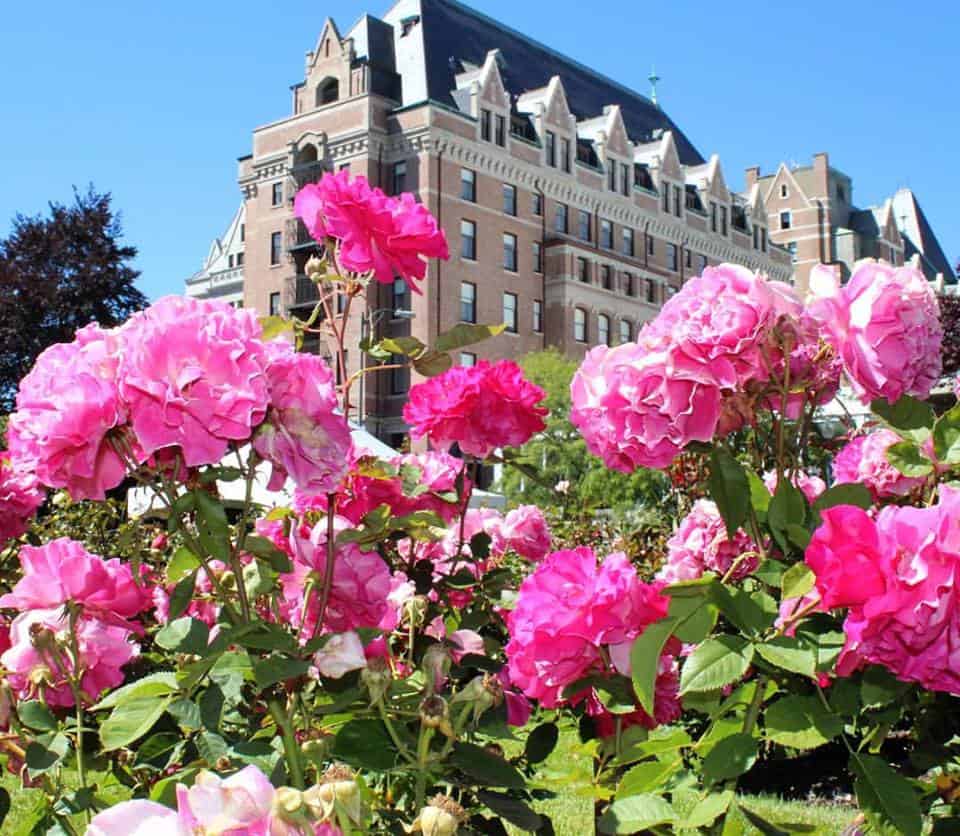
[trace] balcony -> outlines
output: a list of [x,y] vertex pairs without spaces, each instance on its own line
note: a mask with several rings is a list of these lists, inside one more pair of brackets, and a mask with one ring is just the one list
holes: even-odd
[[298,218],[289,218],[285,223],[284,239],[288,251],[294,251],[311,247],[322,249],[322,247],[313,239],[302,220]]
[[286,307],[293,312],[303,308],[312,308],[320,299],[319,291],[317,285],[305,275],[299,274],[287,278],[284,297]]
[[305,185],[316,182],[320,179],[324,172],[330,169],[325,167],[323,162],[317,161],[312,161],[294,165],[290,171],[290,175],[294,188],[294,194]]

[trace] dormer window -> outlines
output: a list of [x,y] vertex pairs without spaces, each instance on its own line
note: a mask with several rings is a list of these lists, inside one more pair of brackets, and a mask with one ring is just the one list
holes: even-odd
[[787,184],[783,183],[780,187],[780,197],[783,199],[789,197],[789,190]]
[[662,210],[668,214],[670,211],[670,186],[666,183],[662,183],[661,186],[662,206]]
[[624,196],[630,196],[630,191],[629,166],[625,164],[621,164],[621,188]]
[[546,164],[551,167],[556,167],[556,136],[554,132],[550,131],[546,131],[545,138]]
[[491,112],[486,109],[481,109],[480,114],[481,140],[486,141],[491,141]]
[[566,173],[571,173],[571,168],[570,145],[568,138],[561,138],[560,143],[560,158],[562,171]]
[[616,162],[612,160],[607,160],[608,186],[609,190],[616,191]]
[[502,147],[505,147],[506,127],[506,121],[504,116],[500,115],[495,115],[495,144]]
[[781,211],[779,217],[781,230],[787,230],[791,228],[792,224],[792,215],[790,211]]
[[317,107],[338,101],[339,96],[339,82],[337,79],[329,78],[321,82],[316,88],[315,101]]

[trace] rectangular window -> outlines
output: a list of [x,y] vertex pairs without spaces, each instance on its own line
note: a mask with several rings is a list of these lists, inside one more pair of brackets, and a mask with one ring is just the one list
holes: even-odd
[[682,213],[682,200],[681,196],[682,192],[680,186],[673,186],[673,192],[674,212],[677,217],[681,217]]
[[532,243],[533,269],[535,273],[543,273],[543,252],[541,243],[538,240]]
[[649,256],[655,256],[655,244],[653,236],[647,236],[647,252]]
[[270,265],[275,266],[281,264],[282,246],[282,233],[278,231],[271,234],[270,243]]
[[699,257],[699,271],[701,275],[706,268],[708,263],[707,257],[701,254]]
[[662,210],[667,213],[670,213],[670,188],[669,184],[663,183],[661,184]]
[[481,109],[480,114],[481,138],[484,141],[490,141],[491,137],[491,112],[486,109]]
[[611,221],[607,220],[601,220],[600,225],[600,243],[603,248],[608,249],[613,249],[613,226]]
[[578,269],[578,277],[581,282],[586,283],[590,283],[589,266],[587,259],[581,257],[577,259]]
[[634,256],[634,233],[632,229],[623,226],[622,231],[622,253],[627,256],[632,257]]
[[394,163],[392,171],[392,195],[398,195],[403,193],[406,189],[407,164],[405,160]]
[[626,295],[631,297],[635,295],[635,282],[633,274],[629,273],[624,273],[624,292]]
[[557,204],[555,215],[555,230],[566,235],[568,228],[568,215],[567,206],[564,204]]
[[728,233],[728,211],[726,206],[720,207],[721,227],[721,234],[726,237]]
[[515,186],[508,184],[503,184],[503,212],[509,215],[516,216],[517,212],[517,194]]
[[509,271],[517,272],[517,236],[509,233],[503,233],[503,268]]
[[607,171],[608,187],[610,191],[617,191],[616,180],[616,162],[612,160],[607,160]]
[[753,225],[752,232],[752,243],[753,249],[759,249],[759,227]]
[[240,241],[243,242],[245,241],[245,224],[241,224],[240,229]]
[[645,283],[646,289],[645,297],[647,302],[653,304],[656,302],[656,285],[655,281],[651,279],[647,279]]
[[718,231],[718,214],[717,212],[718,208],[716,202],[711,202],[710,205],[711,227],[711,231],[715,233]]
[[797,260],[797,242],[790,242],[787,244],[787,248],[791,256],[791,260],[795,263]]
[[495,144],[502,147],[505,146],[506,126],[506,121],[504,116],[500,115],[496,115],[495,120]]
[[607,290],[613,290],[612,268],[608,265],[603,265],[601,269],[601,273],[602,287]]
[[543,216],[543,196],[537,193],[532,193],[532,214],[535,216]]
[[280,310],[281,302],[281,294],[278,292],[271,292],[269,298],[269,312],[270,316],[279,316],[281,312]]
[[627,164],[621,164],[621,188],[623,195],[628,196],[630,195],[630,190],[629,167]]
[[581,308],[574,308],[574,337],[577,342],[587,342],[587,333],[586,312]]
[[232,269],[234,266],[234,255],[229,253],[228,258],[228,269]]
[[542,333],[543,329],[543,314],[542,301],[534,299],[533,302],[533,312],[532,330],[537,333]]
[[667,243],[667,257],[668,269],[674,272],[678,271],[677,246],[671,243]]
[[461,171],[461,199],[471,202],[476,202],[476,173],[472,170],[464,168]]
[[475,222],[468,220],[462,220],[460,225],[461,233],[461,255],[463,259],[476,260],[476,226]]
[[560,147],[561,170],[568,173],[571,171],[571,165],[570,144],[569,140],[565,138],[561,138]]
[[630,321],[623,319],[621,319],[619,323],[620,329],[620,343],[623,344],[630,342],[632,338],[632,329]]
[[780,230],[787,230],[791,228],[792,224],[792,216],[790,211],[782,211],[779,216],[780,220]]
[[580,210],[578,214],[579,224],[579,236],[582,240],[589,241],[591,240],[591,217],[590,213],[584,210]]
[[610,345],[610,318],[605,314],[599,314],[598,319],[598,342],[602,345]]
[[469,282],[461,282],[460,307],[460,317],[462,322],[472,323],[476,323],[476,284]]
[[765,227],[761,227],[761,249],[763,252],[767,252],[768,243],[767,240],[767,231]]
[[517,333],[517,294],[506,292],[503,295],[503,321],[506,326],[506,330],[513,333]]
[[236,254],[236,264],[238,268],[244,264],[244,252],[240,252]]
[[550,131],[546,131],[545,140],[546,164],[551,167],[556,167],[556,136],[554,132]]
[[406,393],[410,387],[410,372],[409,368],[406,364],[407,358],[402,355],[392,355],[390,362],[400,367],[391,369],[391,395],[401,395]]
[[283,202],[283,186],[282,182],[272,183],[272,206],[280,206]]
[[475,366],[477,362],[477,355],[473,352],[460,352],[459,361],[460,366],[467,367]]
[[692,268],[692,252],[688,247],[685,252],[685,264],[687,268]]
[[407,287],[404,279],[398,277],[394,279],[392,286],[392,310],[395,315],[397,311],[405,310],[407,305]]

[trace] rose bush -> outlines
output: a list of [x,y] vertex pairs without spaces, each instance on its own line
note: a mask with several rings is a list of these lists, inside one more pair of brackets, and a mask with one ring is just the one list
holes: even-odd
[[[307,321],[264,320],[220,303],[168,297],[109,332],[92,325],[44,353],[21,386],[0,465],[4,593],[0,598],[0,742],[10,771],[44,791],[27,829],[35,832],[297,834],[504,832],[504,820],[527,832],[554,832],[538,805],[552,771],[541,766],[573,723],[595,766],[588,782],[603,833],[734,832],[742,816],[765,832],[781,832],[735,793],[740,778],[779,758],[839,742],[863,826],[915,835],[955,828],[960,780],[957,572],[960,565],[960,406],[938,417],[922,401],[940,352],[934,300],[917,270],[865,263],[844,289],[818,281],[813,301],[740,267],[722,264],[689,281],[631,343],[590,351],[571,384],[572,422],[611,469],[671,468],[675,487],[698,497],[663,544],[657,577],[641,577],[639,552],[557,541],[541,509],[528,505],[502,512],[472,506],[477,463],[530,468],[512,451],[545,428],[543,395],[510,360],[453,368],[450,354],[501,329],[461,324],[427,346],[412,338],[365,342],[365,375],[404,363],[427,378],[412,387],[404,415],[423,450],[380,460],[352,443],[345,337],[350,308],[371,281],[423,278],[427,259],[447,254],[437,222],[409,196],[391,198],[341,172],[301,191],[295,208],[325,250],[309,267],[322,299]],[[24,530],[49,488],[95,503],[116,487],[149,491],[167,529],[123,560],[69,538]],[[818,408],[836,391],[842,373],[871,405],[875,427],[815,473],[811,445]],[[291,507],[262,508],[251,499],[257,481],[288,492]],[[321,337],[339,370],[293,349],[307,333]],[[225,502],[222,486],[237,481],[242,502]]]

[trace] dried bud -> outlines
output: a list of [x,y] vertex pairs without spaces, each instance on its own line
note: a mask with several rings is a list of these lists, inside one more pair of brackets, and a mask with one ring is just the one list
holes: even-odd
[[369,691],[371,705],[375,705],[381,701],[390,688],[392,680],[392,673],[386,660],[378,656],[368,660],[367,667],[362,670],[360,675],[361,681]]
[[449,708],[446,701],[442,697],[434,695],[426,698],[421,704],[419,715],[422,724],[427,728],[440,730],[445,736],[452,738],[455,734],[449,719]]
[[40,651],[56,651],[57,647],[56,635],[55,632],[45,625],[39,623],[35,623],[30,626],[29,630],[30,640],[33,647]]
[[426,596],[420,595],[415,595],[404,602],[402,607],[403,619],[414,627],[421,626],[425,621],[427,610],[429,605],[429,601]]
[[464,809],[452,799],[443,795],[437,795],[420,812],[419,816],[410,827],[404,827],[407,833],[419,832],[426,836],[454,836],[458,831],[459,826],[466,818]]
[[311,256],[307,261],[305,265],[305,272],[309,279],[316,283],[320,283],[326,278],[328,270],[328,265],[326,259],[315,256]]
[[451,666],[452,659],[448,649],[439,642],[430,646],[425,652],[422,662],[422,666],[426,676],[429,694],[441,691],[445,683],[447,674]]
[[472,716],[474,724],[478,722],[481,715],[488,710],[499,706],[504,700],[503,688],[498,678],[487,673],[476,677],[472,680],[452,699],[452,703],[466,703],[472,705]]
[[322,735],[305,740],[301,745],[301,752],[313,763],[319,765],[323,763],[331,753],[335,739],[335,735],[320,733]]
[[322,778],[321,783],[312,787],[303,793],[303,801],[317,820],[324,821],[335,818],[337,806],[355,823],[360,824],[363,817],[363,806],[359,788],[353,770],[342,764],[333,764],[327,769]]
[[229,757],[225,756],[220,756],[216,761],[214,765],[215,769],[219,772],[224,772],[229,770],[231,765],[231,761]]

